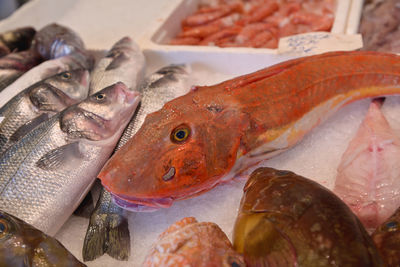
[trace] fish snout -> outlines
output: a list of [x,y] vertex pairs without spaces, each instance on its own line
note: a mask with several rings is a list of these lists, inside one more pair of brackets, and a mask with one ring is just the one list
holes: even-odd
[[126,103],[130,105],[134,104],[135,102],[139,102],[140,98],[140,96],[139,92],[129,90],[127,86],[123,83],[122,82],[118,82],[116,85],[116,91],[118,96],[121,103]]

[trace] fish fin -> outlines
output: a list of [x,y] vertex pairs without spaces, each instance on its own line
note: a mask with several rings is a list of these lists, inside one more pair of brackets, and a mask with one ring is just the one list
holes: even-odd
[[49,118],[49,114],[45,113],[42,113],[42,114],[29,121],[23,125],[21,126],[11,135],[9,140],[13,142],[17,142],[19,140],[36,127],[41,123]]
[[269,219],[264,217],[260,219],[257,223],[246,236],[244,242],[244,256],[246,263],[250,266],[298,266],[296,251],[288,236]]
[[[128,221],[122,214],[122,209],[116,206],[111,200],[111,195],[107,190],[102,189],[101,195],[97,203],[95,210],[90,219],[83,246],[82,254],[84,261],[91,261],[101,256],[105,253],[118,260],[128,260],[130,252],[130,235]],[[101,206],[103,201],[108,201],[108,206],[105,210]]]
[[129,60],[129,57],[124,54],[125,53],[120,53],[119,55],[114,58],[113,59],[109,65],[107,66],[105,70],[107,71],[110,70],[115,69],[121,66],[125,61]]
[[42,169],[47,170],[54,170],[61,167],[65,168],[67,166],[74,166],[70,163],[78,159],[82,159],[83,155],[81,153],[79,149],[79,142],[74,142],[59,147],[50,151],[43,156],[36,162],[36,166]]

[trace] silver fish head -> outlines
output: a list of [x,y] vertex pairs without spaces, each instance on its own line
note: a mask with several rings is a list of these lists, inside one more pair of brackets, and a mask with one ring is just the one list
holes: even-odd
[[116,43],[113,46],[107,54],[106,53],[106,58],[112,58],[112,60],[105,70],[107,71],[109,70],[116,69],[122,66],[125,62],[130,60],[132,51],[134,50],[134,45],[132,39],[129,37],[124,37]]
[[41,111],[50,111],[57,112],[86,98],[88,93],[88,89],[89,71],[82,69],[62,72],[46,79],[30,90],[29,95],[30,100],[37,109]]
[[71,107],[64,111],[61,117],[61,129],[73,138],[83,138],[94,141],[105,140],[115,135],[115,133],[122,129],[130,119],[140,100],[139,93],[134,91],[130,91],[123,83],[119,82],[115,84],[105,88],[97,93],[93,94],[83,101]]
[[0,211],[0,258],[1,266],[25,266],[29,263],[33,266],[54,266],[59,264],[63,266],[85,266],[67,251],[63,245],[53,238],[46,235],[42,232],[21,220],[5,212]]
[[61,25],[53,23],[46,26],[37,32],[33,43],[36,50],[40,53],[43,58],[47,59],[51,59],[61,57],[72,53],[73,52],[81,52],[85,50],[84,44],[82,40],[76,32],[71,29]]
[[63,57],[68,55],[72,55],[77,64],[82,68],[92,69],[94,63],[94,59],[92,55],[86,50],[83,42],[79,35],[75,32],[69,28],[54,23],[50,24],[38,31],[32,43],[32,47],[46,60],[58,58]]

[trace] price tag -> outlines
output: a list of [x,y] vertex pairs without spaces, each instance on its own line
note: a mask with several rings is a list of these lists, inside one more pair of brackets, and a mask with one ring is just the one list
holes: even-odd
[[279,40],[278,53],[293,54],[303,56],[317,54],[332,51],[349,51],[358,49],[363,46],[362,37],[360,34],[349,35],[324,32],[314,32],[308,33],[295,35],[282,38]]

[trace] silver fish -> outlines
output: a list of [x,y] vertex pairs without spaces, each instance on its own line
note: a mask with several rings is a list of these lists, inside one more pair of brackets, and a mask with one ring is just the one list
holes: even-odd
[[[125,210],[113,203],[111,194],[102,187],[100,197],[94,211],[91,216],[85,238],[82,252],[84,261],[88,261],[93,260],[105,253],[119,260],[127,260],[130,252],[130,236],[128,226],[128,222],[125,216]],[[188,88],[189,68],[187,65],[170,65],[162,68],[145,79],[144,83],[140,86],[139,90],[142,94],[142,98],[140,106],[127,127],[117,145],[117,150],[125,144],[136,132],[140,127],[144,120],[146,115],[162,107],[164,103],[187,92]]]
[[61,72],[76,69],[91,69],[93,62],[93,58],[85,49],[83,42],[77,34],[70,29],[56,24],[51,24],[38,31],[33,42],[33,51],[38,51],[46,61],[28,71],[14,82],[5,88],[0,94],[0,107],[8,101],[19,92],[35,83]]
[[80,267],[87,266],[80,262],[58,241],[35,228],[14,216],[0,210],[0,262],[2,267],[31,266],[41,267],[51,266]]
[[0,209],[5,211],[23,220],[44,232],[51,235],[55,234],[72,213],[86,194],[100,170],[113,151],[118,140],[135,109],[139,101],[139,94],[128,90],[124,83],[117,83],[100,91],[79,103],[67,108],[41,124],[8,149],[0,158]]
[[124,83],[128,87],[133,90],[136,90],[136,86],[142,81],[144,75],[145,63],[145,59],[143,54],[138,45],[129,37],[124,37],[112,46],[106,55],[106,56],[99,60],[91,74],[90,89],[91,94],[119,81]]
[[17,79],[23,74],[30,69],[39,64],[42,60],[41,56],[33,50],[24,51],[15,53],[11,53],[1,58],[0,59],[0,92],[2,91],[9,85]]
[[5,55],[11,52],[15,52],[27,50],[31,45],[32,40],[36,32],[35,28],[29,27],[23,27],[4,32],[0,34],[0,57]]
[[85,46],[83,41],[76,32],[69,28],[55,23],[53,23],[44,27],[37,32],[34,38],[32,46],[43,58],[47,60],[62,57],[66,55],[75,54],[75,56],[81,63],[83,68],[91,69],[94,62],[92,57],[90,53],[86,51]]
[[0,124],[0,155],[9,147],[14,143],[20,139],[27,133],[42,122],[46,120],[57,112],[86,98],[88,94],[88,84],[89,74],[87,70],[80,69],[72,71],[62,72],[35,84],[27,88],[12,99],[0,109],[0,117],[4,117]]

